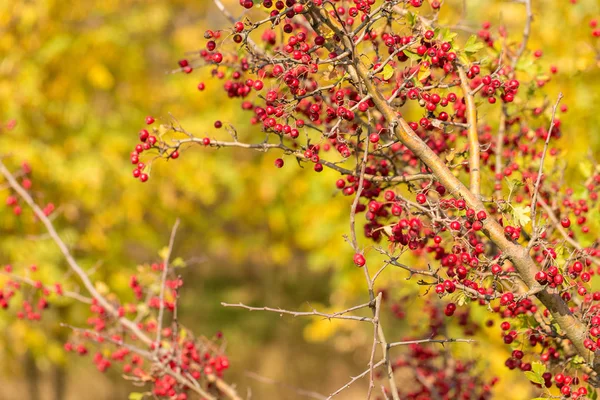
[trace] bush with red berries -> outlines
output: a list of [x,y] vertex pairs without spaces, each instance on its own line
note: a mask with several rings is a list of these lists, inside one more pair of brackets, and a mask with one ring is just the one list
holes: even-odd
[[[600,384],[600,292],[591,290],[593,277],[600,272],[600,248],[590,220],[599,216],[600,171],[597,166],[573,188],[563,183],[561,173],[549,166],[562,154],[556,143],[568,129],[556,116],[562,97],[542,102],[532,100],[548,96],[540,89],[551,78],[535,69],[519,69],[520,60],[541,58],[542,51],[530,51],[527,45],[532,17],[530,0],[522,1],[526,23],[520,43],[506,42],[504,31],[486,24],[472,37],[437,24],[437,14],[445,5],[437,0],[239,0],[243,17],[239,20],[218,0],[214,4],[230,19],[230,28],[206,31],[201,51],[178,62],[180,71],[187,74],[209,67],[212,79],[192,84],[201,92],[210,85],[222,87],[233,108],[238,106],[266,140],[252,142],[252,134],[243,137],[227,122],[215,120],[213,133],[200,138],[171,118],[147,117],[131,156],[133,178],[148,182],[150,164],[160,158],[177,159],[193,146],[211,148],[236,147],[276,154],[275,168],[293,168],[298,164],[320,172],[327,168],[340,174],[332,184],[350,200],[332,199],[337,208],[350,203],[348,241],[358,273],[364,274],[368,290],[364,305],[330,314],[224,304],[257,310],[363,321],[375,326],[369,367],[332,396],[364,376],[369,380],[368,398],[373,394],[374,379],[382,378],[385,398],[489,398],[496,379],[478,373],[472,363],[454,360],[439,344],[470,340],[447,337],[445,327],[456,321],[467,337],[476,333],[469,312],[478,307],[489,313],[489,325],[500,319],[496,333],[511,350],[505,367],[521,370],[542,395],[582,398]],[[145,336],[138,349],[165,369],[145,371],[140,361],[127,360],[123,366],[140,379],[151,379],[156,397],[171,398],[192,391],[209,390],[208,396],[240,398],[220,377],[229,362],[210,345],[189,339],[181,340],[171,328],[160,326],[160,320],[129,327]],[[377,285],[377,279],[386,268],[401,268],[432,300],[425,309],[430,320],[426,336],[393,342],[382,325],[380,312],[384,304],[400,319],[405,315],[400,303],[391,302],[395,296]],[[126,324],[128,306],[99,302],[92,291],[90,329],[82,337],[117,346],[110,358],[99,355],[94,360],[101,371],[134,353],[109,327]],[[149,297],[148,304],[162,315],[175,307],[162,294]],[[180,286],[176,278],[162,285],[172,302]],[[34,281],[40,293],[40,311],[53,290]],[[10,186],[29,204],[25,180]],[[21,310],[25,318],[37,319],[39,312],[30,303]],[[20,200],[12,196],[8,205],[16,215],[22,212]],[[79,342],[68,343],[68,349],[85,355],[87,348]],[[132,289],[140,294],[149,288],[132,277]],[[386,257],[382,268],[368,262],[375,254]],[[403,259],[410,253],[422,261],[409,266]],[[409,377],[416,385],[398,385],[398,376]],[[352,315],[361,308],[370,309],[371,317]],[[390,356],[390,348],[404,347],[400,356]],[[33,207],[41,221],[45,212]],[[596,37],[596,21],[590,24]],[[166,259],[157,271],[165,271]],[[5,288],[3,301],[10,299]]]

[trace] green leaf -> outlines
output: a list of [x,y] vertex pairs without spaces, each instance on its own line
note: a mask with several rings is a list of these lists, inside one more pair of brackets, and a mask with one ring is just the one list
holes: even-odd
[[531,371],[526,371],[525,374],[527,378],[531,381],[535,383],[542,384],[544,383],[544,379],[539,375]]
[[517,317],[520,325],[516,325],[520,328],[532,328],[538,326],[537,322],[534,317],[525,315],[520,315]]
[[440,40],[444,42],[449,42],[450,44],[453,40],[458,34],[458,33],[452,31],[448,28],[444,28],[440,30]]
[[505,178],[508,183],[509,191],[510,189],[510,192],[511,196],[513,192],[519,188],[525,186],[525,184],[520,180],[516,179],[508,180],[508,178]]
[[128,400],[141,400],[144,398],[144,394],[142,393],[137,392],[133,392],[129,394]]
[[411,12],[408,12],[406,15],[407,20],[409,24],[411,27],[415,25],[417,19],[415,14]]
[[383,78],[386,80],[388,80],[393,77],[394,73],[394,69],[390,64],[386,64],[384,68],[383,69]]
[[403,50],[404,54],[410,59],[416,61],[420,60],[422,57],[417,54],[417,53],[407,50]]
[[584,358],[578,355],[577,355],[573,357],[572,357],[570,361],[573,365],[580,365],[585,363],[585,362]]
[[543,374],[546,370],[546,366],[540,362],[533,362],[532,365],[532,371],[541,376],[543,375]]
[[514,206],[512,212],[514,221],[522,226],[526,226],[531,220],[530,216],[531,210],[530,206],[516,206],[515,208]]
[[592,400],[597,400],[598,396],[598,393],[595,388],[593,388],[590,386],[588,386],[588,397]]
[[467,41],[465,45],[463,50],[467,53],[471,53],[469,54],[475,53],[482,49],[485,45],[479,41],[478,40],[476,35],[471,35]]
[[532,57],[521,57],[517,64],[515,68],[516,70],[531,73],[533,73],[534,61]]

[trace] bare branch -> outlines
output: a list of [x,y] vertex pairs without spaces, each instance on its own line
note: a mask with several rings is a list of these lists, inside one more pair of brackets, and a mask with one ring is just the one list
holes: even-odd
[[163,324],[164,302],[165,293],[166,285],[166,280],[168,273],[170,260],[173,248],[175,238],[178,227],[180,223],[180,219],[177,219],[172,229],[170,237],[169,244],[167,252],[163,261],[163,269],[161,279],[160,293],[159,300],[160,301],[159,306],[157,333],[156,340],[156,350],[157,352],[161,345],[161,335]]
[[531,210],[532,224],[532,229],[534,233],[536,228],[537,222],[536,212],[537,204],[537,199],[543,171],[544,162],[550,140],[552,136],[553,130],[555,126],[555,118],[557,109],[560,102],[563,97],[563,93],[559,93],[557,100],[554,106],[552,111],[552,115],[549,129],[547,135],[542,153],[540,164],[536,181],[534,186],[533,193]]
[[370,306],[370,303],[367,303],[334,313],[330,314],[320,312],[314,309],[308,312],[302,312],[285,310],[280,308],[260,307],[252,307],[241,303],[235,304],[225,303],[221,303],[222,306],[227,307],[232,307],[243,308],[252,311],[265,311],[291,315],[295,317],[302,316],[319,316],[328,319],[339,319],[372,322],[372,319],[368,317],[348,316],[344,314],[360,309],[365,308]]
[[459,339],[449,338],[447,339],[426,339],[407,341],[394,342],[388,344],[388,348],[413,344],[432,343],[442,344],[451,343],[474,343],[478,341],[471,339]]

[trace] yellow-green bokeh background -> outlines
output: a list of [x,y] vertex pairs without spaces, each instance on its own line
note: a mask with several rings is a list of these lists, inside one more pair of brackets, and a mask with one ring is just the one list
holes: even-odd
[[[244,371],[252,371],[302,388],[328,393],[343,385],[350,376],[363,370],[368,360],[371,330],[368,326],[296,319],[220,308],[220,302],[242,302],[297,309],[310,304],[323,310],[339,309],[365,300],[363,272],[352,266],[350,249],[341,237],[347,232],[348,199],[336,194],[333,172],[317,174],[302,170],[291,159],[281,171],[273,169],[274,154],[256,154],[241,150],[192,149],[175,162],[159,162],[153,169],[150,181],[143,185],[132,179],[129,155],[146,115],[167,118],[171,112],[187,129],[199,135],[220,136],[211,126],[216,118],[235,125],[243,138],[261,140],[260,135],[242,119],[238,103],[227,100],[218,82],[208,81],[208,69],[191,75],[167,74],[185,52],[201,48],[205,29],[226,26],[224,19],[209,0],[106,0],[102,1],[4,0],[0,2],[0,122],[16,119],[16,129],[0,131],[0,153],[10,153],[15,161],[28,160],[34,169],[34,193],[59,206],[55,222],[86,268],[94,268],[93,279],[105,281],[118,292],[127,293],[128,277],[139,263],[155,261],[177,216],[183,220],[175,252],[191,262],[186,270],[180,319],[197,332],[209,335],[221,329],[226,335],[232,367],[227,376],[245,393],[250,386],[255,399],[302,398],[288,390],[249,379]],[[597,153],[600,146],[600,73],[594,50],[599,48],[588,26],[589,19],[600,16],[600,7],[595,0],[563,1],[534,1],[535,20],[529,49],[543,49],[542,66],[556,65],[560,71],[543,90],[551,100],[562,90],[569,111],[562,116],[564,157],[574,169],[590,148]],[[126,399],[129,388],[114,371],[106,376],[96,372],[90,360],[65,356],[60,349],[65,332],[56,321],[84,322],[82,308],[56,307],[45,322],[33,324],[18,322],[8,314],[0,314],[0,399],[25,399],[33,381],[41,384],[43,399],[53,399],[58,364],[66,373],[66,399]],[[38,263],[41,277],[50,281],[61,280],[65,267],[51,241],[15,234],[31,229],[4,211],[0,216],[0,264],[10,261],[17,267]],[[501,399],[524,399],[532,397],[531,387],[520,373],[510,373],[502,366],[507,354],[496,329],[481,328],[478,345],[455,347],[460,358],[483,358],[481,370],[501,377],[496,392]],[[466,19],[461,24],[477,29],[483,20],[505,25],[513,38],[517,38],[524,22],[523,5],[497,0],[467,0]],[[398,339],[411,329],[420,330],[419,312],[411,312],[406,321],[388,322],[389,336]],[[389,271],[383,279],[398,293],[417,295],[418,289],[404,281],[403,273]],[[456,24],[463,1],[447,1],[441,23]],[[342,398],[363,398],[365,382],[354,385]],[[203,79],[208,87],[202,95],[194,88]],[[403,306],[418,310],[419,298]],[[477,311],[475,318],[483,322],[485,313]],[[7,192],[1,191],[0,201],[3,205]]]

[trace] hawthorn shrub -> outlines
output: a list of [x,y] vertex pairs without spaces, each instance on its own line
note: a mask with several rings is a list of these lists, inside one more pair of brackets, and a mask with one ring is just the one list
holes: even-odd
[[[344,390],[363,378],[369,381],[366,398],[419,399],[490,399],[497,378],[479,371],[473,361],[455,360],[446,348],[453,345],[468,346],[477,327],[469,317],[476,307],[489,313],[489,326],[499,319],[497,332],[512,351],[505,364],[509,370],[521,370],[543,397],[594,398],[599,381],[600,291],[593,291],[594,275],[600,272],[600,251],[593,221],[598,221],[600,170],[595,163],[581,183],[567,185],[557,162],[562,152],[555,145],[565,128],[557,117],[563,95],[548,100],[542,88],[551,76],[531,62],[543,54],[527,48],[533,14],[530,0],[521,1],[526,21],[520,42],[508,42],[505,30],[485,22],[475,35],[438,25],[438,14],[445,5],[441,1],[403,0],[240,0],[240,19],[217,0],[214,5],[231,21],[230,29],[205,31],[205,48],[178,62],[178,71],[189,74],[200,68],[211,68],[212,80],[193,83],[201,93],[209,85],[219,85],[265,139],[254,143],[224,121],[214,121],[214,134],[201,137],[189,131],[174,118],[148,117],[130,156],[135,180],[149,181],[152,164],[159,159],[177,160],[192,145],[210,148],[236,147],[277,154],[274,168],[311,167],[317,174],[328,167],[341,175],[332,185],[350,200],[348,245],[353,248],[356,271],[366,277],[365,303],[332,313],[222,303],[226,307],[367,323],[373,326],[373,344],[365,350],[371,359],[365,369],[324,399],[344,395]],[[193,335],[178,324],[176,312],[181,280],[172,268],[171,252],[177,225],[164,258],[130,279],[136,300],[153,311],[136,317],[136,304],[123,303],[113,295],[99,292],[73,257],[48,218],[54,206],[39,207],[28,190],[30,169],[25,163],[19,172],[11,172],[2,162],[0,170],[12,192],[7,205],[19,216],[27,205],[55,241],[87,292],[86,296],[47,283],[29,280],[6,266],[10,279],[0,294],[1,306],[17,308],[18,317],[36,320],[55,296],[68,296],[90,305],[89,330],[73,327],[74,337],[64,349],[85,355],[90,341],[106,351],[96,353],[94,361],[100,371],[120,362],[124,373],[149,387],[148,396],[180,400],[195,396],[206,399],[243,398],[223,376],[230,363],[218,340]],[[405,313],[400,302],[392,301],[394,294],[377,285],[377,279],[391,267],[406,271],[405,285],[418,285],[428,301],[422,311],[429,335],[394,341],[380,319],[383,307],[401,319]],[[17,305],[18,292],[33,286],[36,303],[24,299]],[[447,326],[460,325],[465,338],[447,336]],[[370,262],[375,254],[385,256],[383,266]],[[330,207],[344,207],[348,202],[332,198]],[[413,265],[404,261],[410,254],[420,261]],[[591,22],[592,36],[598,36],[595,21]],[[356,312],[370,310],[368,316]]]

